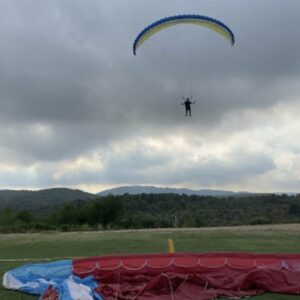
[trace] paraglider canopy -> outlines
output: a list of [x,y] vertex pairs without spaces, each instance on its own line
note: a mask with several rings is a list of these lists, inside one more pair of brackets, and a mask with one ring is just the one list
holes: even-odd
[[225,37],[233,46],[235,42],[235,38],[233,33],[230,28],[220,21],[216,19],[201,15],[189,14],[187,15],[180,15],[172,16],[165,18],[159,20],[153,23],[148,26],[140,33],[139,33],[134,42],[133,47],[133,54],[136,55],[138,48],[147,40],[153,35],[162,30],[175,25],[182,24],[191,24],[203,26],[211,29]]

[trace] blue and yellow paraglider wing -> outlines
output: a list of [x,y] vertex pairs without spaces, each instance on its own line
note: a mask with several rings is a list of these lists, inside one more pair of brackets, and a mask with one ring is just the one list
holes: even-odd
[[134,42],[133,47],[133,52],[135,56],[138,48],[147,40],[153,35],[162,30],[175,25],[182,24],[191,24],[203,26],[209,28],[222,35],[233,45],[235,42],[235,38],[233,33],[230,28],[223,23],[215,19],[206,16],[196,15],[180,15],[176,16],[173,16],[161,19],[151,24],[144,29],[137,37]]

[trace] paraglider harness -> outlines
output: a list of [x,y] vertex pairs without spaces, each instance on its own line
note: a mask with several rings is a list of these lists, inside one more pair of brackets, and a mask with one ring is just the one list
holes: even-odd
[[184,116],[187,116],[189,112],[189,116],[191,116],[191,104],[195,104],[195,102],[194,100],[193,102],[189,100],[192,99],[192,95],[190,98],[186,98],[186,99],[183,97],[182,97],[184,101],[185,102],[181,103],[181,105],[185,105],[186,115]]

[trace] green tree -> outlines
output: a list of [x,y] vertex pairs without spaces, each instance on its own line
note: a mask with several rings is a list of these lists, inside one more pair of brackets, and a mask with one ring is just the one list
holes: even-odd
[[108,196],[108,197],[99,200],[91,205],[89,215],[89,219],[90,217],[89,223],[93,225],[100,224],[102,225],[105,230],[109,225],[113,225],[115,221],[119,218],[123,209],[123,205],[121,197]]
[[16,216],[17,219],[24,223],[28,224],[33,222],[35,218],[34,217],[32,213],[27,210],[23,210],[19,212],[18,212]]
[[6,208],[1,211],[0,212],[0,224],[3,225],[12,225],[16,222],[16,218],[14,213],[10,208]]

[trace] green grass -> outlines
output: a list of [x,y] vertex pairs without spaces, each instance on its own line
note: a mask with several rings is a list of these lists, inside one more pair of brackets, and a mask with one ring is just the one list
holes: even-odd
[[[0,235],[0,272],[1,279],[5,271],[22,265],[26,262],[6,262],[1,261],[5,259],[29,259],[28,263],[33,262],[37,259],[42,262],[44,258],[49,258],[55,260],[66,258],[111,254],[132,253],[144,253],[167,252],[167,239],[172,238],[175,244],[176,252],[183,252],[235,251],[268,253],[271,252],[300,253],[300,241],[299,237],[300,231],[300,226],[284,226],[272,228],[258,227],[206,230],[148,231],[114,232],[57,233],[19,234]],[[0,287],[0,299],[7,300],[33,300],[38,298],[13,291],[9,291]],[[299,296],[290,296],[282,295],[267,294],[251,298],[257,300],[285,300],[299,299]]]

